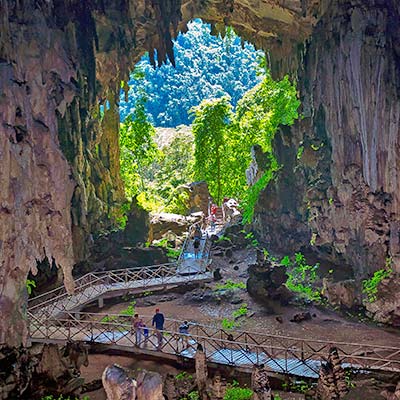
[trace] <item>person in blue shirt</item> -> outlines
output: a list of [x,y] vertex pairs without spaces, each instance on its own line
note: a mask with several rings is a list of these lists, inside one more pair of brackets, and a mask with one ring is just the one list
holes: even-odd
[[164,328],[164,323],[165,319],[163,314],[162,314],[158,308],[155,310],[155,314],[153,317],[152,321],[152,325],[156,330],[156,334],[158,341],[157,349],[160,350],[161,348],[162,343],[163,339],[163,335],[162,332]]

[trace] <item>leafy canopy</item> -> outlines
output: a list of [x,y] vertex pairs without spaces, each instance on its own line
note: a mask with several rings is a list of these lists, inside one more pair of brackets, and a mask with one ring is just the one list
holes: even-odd
[[[227,96],[204,100],[200,105],[192,109],[194,115],[193,130],[195,137],[195,161],[194,170],[196,179],[207,181],[212,195],[219,203],[224,196],[239,198],[244,206],[244,214],[245,222],[250,222],[254,212],[254,206],[260,193],[274,176],[279,167],[272,150],[272,141],[277,130],[280,125],[291,125],[298,116],[297,110],[300,103],[298,99],[295,86],[286,77],[280,81],[275,81],[267,74],[260,83],[248,91],[238,103],[235,113]],[[253,186],[249,186],[246,180],[246,171],[252,161],[251,150],[254,145],[259,145],[263,154],[264,165],[262,165],[263,174]]]
[[200,20],[194,20],[188,24],[189,29],[186,34],[179,34],[174,44],[176,69],[170,64],[164,65],[156,69],[151,66],[148,55],[142,58],[128,83],[130,88],[127,96],[122,92],[120,104],[120,113],[122,121],[133,112],[137,98],[141,96],[137,89],[141,87],[148,97],[146,108],[149,119],[155,126],[174,127],[182,124],[187,125],[191,122],[188,113],[191,108],[200,104],[203,99],[228,95],[234,107],[243,94],[263,78],[256,75],[257,60],[261,52],[255,50],[251,44],[245,43],[235,34],[232,28],[227,28],[224,39],[220,36],[212,36],[210,32],[210,25],[204,23]]
[[142,178],[146,168],[157,157],[157,147],[154,141],[154,135],[155,131],[153,126],[148,122],[144,107],[146,99],[143,95],[136,101],[136,105],[133,113],[126,118],[125,122],[121,124],[119,140],[120,146],[120,160],[121,176],[124,182],[127,197],[131,198],[139,192],[144,190],[144,182]]

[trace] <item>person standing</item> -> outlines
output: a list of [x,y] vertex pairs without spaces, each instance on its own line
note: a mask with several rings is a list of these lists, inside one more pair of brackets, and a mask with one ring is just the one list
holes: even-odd
[[165,319],[163,314],[162,314],[158,308],[155,310],[155,314],[153,317],[152,321],[152,325],[156,330],[156,334],[158,342],[157,349],[160,350],[162,344],[163,336],[162,332],[164,329],[164,323]]
[[135,331],[135,340],[136,346],[140,347],[140,345],[142,338],[142,332],[143,322],[141,318],[140,319],[138,314],[135,314],[132,322],[134,333]]
[[189,344],[189,326],[188,321],[185,320],[179,327],[179,332],[182,336],[182,341],[184,345],[185,343],[185,349],[187,349]]

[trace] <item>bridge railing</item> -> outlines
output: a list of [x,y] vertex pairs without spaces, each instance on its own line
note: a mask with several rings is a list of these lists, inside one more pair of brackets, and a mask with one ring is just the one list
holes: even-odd
[[[301,370],[307,374],[318,374],[321,363],[326,362],[332,347],[337,348],[341,361],[363,369],[377,369],[400,372],[400,349],[395,347],[330,341],[310,340],[274,335],[256,334],[243,331],[230,331],[202,325],[193,325],[190,329],[190,335],[185,335],[178,333],[178,325],[179,321],[167,320],[160,349],[165,352],[193,358],[198,344],[202,344],[207,360],[219,363],[240,366],[266,364],[274,371],[291,374],[296,374]],[[51,341],[66,341],[70,340],[85,341],[117,345],[122,348],[131,347],[137,344],[129,318],[125,316],[119,316],[121,320],[112,320],[103,318],[99,320],[94,320],[94,314],[87,315],[88,319],[77,319],[72,314],[71,318],[54,320],[42,320],[32,315],[30,326],[30,335],[32,340]],[[146,341],[143,336],[139,344],[148,350],[157,350],[158,344],[157,331],[148,326],[150,336]]]
[[140,288],[145,289],[154,286],[177,282],[182,283],[189,282],[199,275],[209,272],[209,268],[187,275],[179,274],[177,270],[177,263],[170,263],[146,267],[97,272],[90,273],[75,281],[75,291],[73,295],[68,294],[64,289],[59,288],[33,299],[29,304],[29,312],[36,314],[40,314],[44,319],[54,315],[59,312],[66,311],[97,297],[111,290]]

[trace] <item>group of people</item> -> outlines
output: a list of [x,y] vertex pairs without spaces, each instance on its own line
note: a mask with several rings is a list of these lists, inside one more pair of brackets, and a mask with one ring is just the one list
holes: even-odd
[[[132,331],[135,335],[135,344],[139,347],[143,343],[146,348],[149,338],[149,329],[144,322],[142,318],[136,312],[132,320]],[[159,311],[161,310],[157,308],[154,315],[152,319],[152,327],[154,331],[157,341],[157,345],[156,346],[158,350],[161,350],[163,342],[163,335],[165,319],[164,315]],[[179,328],[179,333],[183,335],[183,339],[186,343],[186,347],[188,344],[189,326],[188,321],[184,321]],[[144,342],[142,339],[144,336]]]

